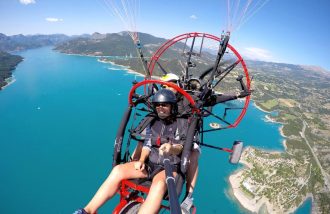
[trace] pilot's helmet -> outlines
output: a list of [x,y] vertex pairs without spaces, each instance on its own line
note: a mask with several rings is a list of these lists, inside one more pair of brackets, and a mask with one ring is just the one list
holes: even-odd
[[160,80],[167,82],[172,82],[177,83],[179,79],[179,76],[173,73],[169,73],[165,75],[160,78]]

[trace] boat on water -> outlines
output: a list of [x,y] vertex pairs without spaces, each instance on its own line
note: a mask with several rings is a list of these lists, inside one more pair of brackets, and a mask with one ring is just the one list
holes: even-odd
[[220,128],[220,124],[215,122],[213,122],[209,124],[210,127],[216,129]]

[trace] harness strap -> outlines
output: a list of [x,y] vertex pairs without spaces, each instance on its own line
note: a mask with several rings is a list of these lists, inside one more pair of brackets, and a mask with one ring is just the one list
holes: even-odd
[[130,130],[133,135],[135,134],[139,134],[155,119],[155,115],[149,114],[144,118],[144,119],[140,121],[140,122],[136,128],[132,130]]
[[156,142],[156,144],[159,148],[161,144],[161,140],[160,136],[158,136]]

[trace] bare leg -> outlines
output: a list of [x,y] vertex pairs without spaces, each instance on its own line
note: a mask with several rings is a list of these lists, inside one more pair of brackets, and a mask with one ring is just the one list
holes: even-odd
[[[162,171],[156,175],[153,179],[151,187],[147,197],[145,201],[142,205],[139,211],[139,214],[155,214],[159,211],[162,200],[167,189],[166,184],[166,180],[165,171]],[[176,173],[174,173],[174,176],[176,176]]]
[[92,214],[96,213],[98,208],[102,206],[105,202],[114,196],[119,187],[121,181],[125,179],[142,178],[148,177],[147,176],[147,174],[145,170],[141,171],[135,169],[134,166],[134,162],[130,162],[128,163],[127,163],[115,166],[108,177],[101,186],[96,193],[92,199],[84,209],[88,213]]
[[186,192],[193,193],[197,181],[198,173],[198,165],[199,151],[195,149],[191,151],[190,158],[189,157],[190,161],[189,166],[187,172],[187,179],[186,188]]

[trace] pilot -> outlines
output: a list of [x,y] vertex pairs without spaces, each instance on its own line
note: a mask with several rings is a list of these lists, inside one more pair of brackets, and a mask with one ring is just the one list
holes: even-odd
[[[152,101],[153,105],[156,110],[156,118],[145,129],[146,136],[144,142],[141,154],[139,160],[126,163],[115,166],[108,177],[98,190],[90,202],[82,209],[77,210],[74,214],[94,214],[105,202],[113,197],[118,190],[121,181],[126,179],[147,178],[149,177],[153,180],[147,198],[140,208],[139,213],[157,213],[159,209],[164,195],[167,189],[165,180],[166,178],[163,163],[163,156],[165,153],[170,160],[171,164],[175,168],[174,173],[175,177],[179,169],[178,165],[180,164],[180,156],[183,149],[184,141],[184,137],[179,133],[178,129],[179,127],[176,115],[177,111],[176,96],[172,91],[166,89],[162,89],[153,96]],[[187,127],[189,124],[183,124]]]
[[[176,94],[178,107],[178,111],[179,115],[186,114],[190,109],[189,105],[190,103],[185,99],[184,98],[182,94],[178,93],[176,89],[172,87],[165,85],[162,86],[162,87],[170,90]],[[173,83],[182,88],[182,84],[181,86],[179,79],[180,80],[179,76],[173,73],[168,73],[160,78],[161,81]]]

